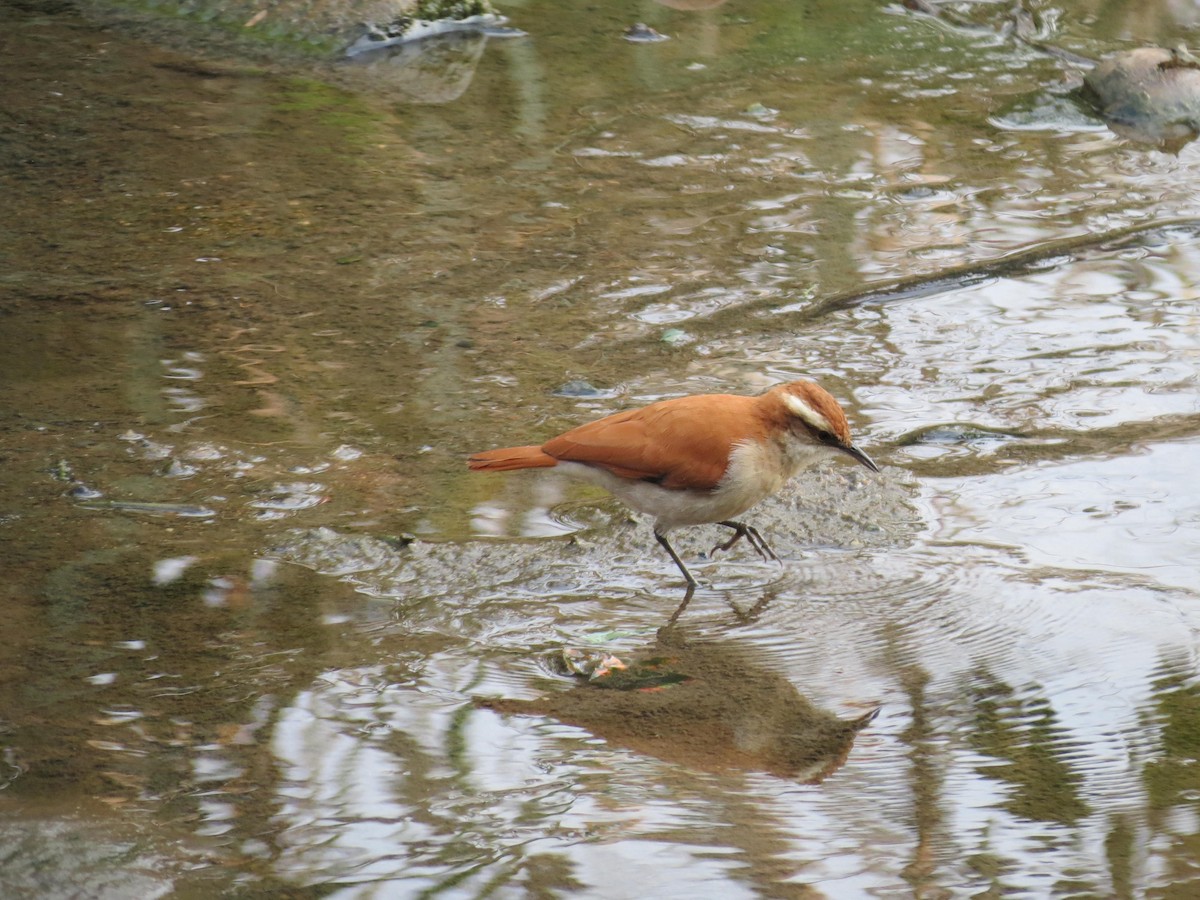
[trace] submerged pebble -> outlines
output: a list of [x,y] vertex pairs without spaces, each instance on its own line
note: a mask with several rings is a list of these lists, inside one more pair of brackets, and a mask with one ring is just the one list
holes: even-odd
[[654,43],[669,40],[669,36],[663,34],[644,23],[636,23],[628,27],[624,33],[624,38],[628,41],[636,43]]
[[308,509],[325,502],[326,498],[320,493],[324,488],[323,484],[298,482],[289,484],[276,484],[269,496],[251,502],[247,505],[264,511],[259,518],[278,518],[285,514]]
[[172,459],[166,468],[163,473],[165,477],[174,478],[188,478],[193,476],[199,471],[197,467],[191,465],[183,462],[177,459]]
[[102,492],[94,489],[82,483],[75,483],[66,494],[74,500],[93,500],[103,496]]
[[200,461],[210,461],[222,459],[224,455],[221,450],[212,445],[201,445],[190,449],[185,452],[184,456],[189,459]]
[[555,396],[575,398],[600,398],[612,396],[613,392],[600,389],[583,379],[573,379],[554,389],[551,393]]
[[754,103],[745,109],[745,114],[755,118],[772,118],[778,114],[780,110],[769,107],[761,103]]

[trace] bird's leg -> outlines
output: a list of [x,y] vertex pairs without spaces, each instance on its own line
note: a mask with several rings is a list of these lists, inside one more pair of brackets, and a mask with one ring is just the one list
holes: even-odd
[[715,546],[709,554],[714,554],[718,551],[728,550],[739,540],[744,537],[751,546],[764,561],[768,560],[781,561],[755,527],[732,520],[726,520],[716,523],[734,530],[734,535],[726,542]]
[[697,583],[667,539],[664,534],[655,527],[654,534],[656,539],[670,556],[680,570],[689,586],[689,590],[694,589]]

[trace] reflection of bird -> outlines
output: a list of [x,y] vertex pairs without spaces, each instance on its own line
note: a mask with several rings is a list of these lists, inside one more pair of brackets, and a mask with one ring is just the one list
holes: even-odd
[[697,583],[666,538],[666,531],[679,526],[718,523],[735,531],[732,537],[712,550],[727,550],[744,537],[763,559],[779,559],[755,528],[732,519],[779,490],[795,473],[823,457],[844,453],[876,472],[879,468],[864,452],[853,445],[844,411],[828,392],[808,380],[779,384],[759,396],[697,395],[657,402],[645,407],[616,414],[572,429],[542,444],[490,450],[472,455],[468,460],[471,470],[504,470],[553,467],[606,488],[626,505],[655,517],[654,535],[692,586]]
[[852,719],[842,719],[813,705],[785,678],[768,669],[749,652],[732,642],[686,641],[674,630],[662,629],[659,642],[624,665],[602,653],[597,668],[580,670],[578,655],[564,654],[565,671],[578,672],[581,683],[567,691],[554,691],[534,700],[476,698],[476,706],[510,714],[551,716],[563,722],[581,727],[608,742],[699,771],[753,770],[815,785],[843,765],[859,732],[877,716],[878,708]]

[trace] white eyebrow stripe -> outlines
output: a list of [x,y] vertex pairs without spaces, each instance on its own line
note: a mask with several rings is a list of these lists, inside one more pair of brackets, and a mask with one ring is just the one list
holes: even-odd
[[833,429],[827,418],[815,410],[800,398],[790,393],[783,394],[783,400],[788,409],[795,415],[819,431],[826,432],[833,432]]

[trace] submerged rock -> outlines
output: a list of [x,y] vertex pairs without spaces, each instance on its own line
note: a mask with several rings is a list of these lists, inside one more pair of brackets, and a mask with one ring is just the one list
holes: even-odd
[[421,0],[417,4],[405,3],[406,12],[393,18],[366,22],[343,52],[343,61],[362,68],[376,89],[388,90],[401,102],[440,104],[451,102],[463,94],[470,84],[489,37],[522,37],[526,32],[505,26],[507,19],[497,13],[487,0]]
[[92,14],[136,26],[148,23],[152,33],[161,37],[170,32],[170,26],[184,26],[185,41],[203,33],[205,45],[254,56],[265,50],[271,58],[317,57],[322,58],[355,57],[441,35],[467,34],[487,36],[517,36],[525,33],[506,26],[507,19],[487,0],[281,0],[264,6],[260,0],[83,0]]
[[1082,95],[1093,104],[1114,131],[1124,137],[1157,145],[1174,153],[1200,134],[1200,62],[1183,48],[1172,50],[1154,47],[1147,47],[1119,53],[1102,61],[1085,77]]
[[377,54],[381,50],[444,35],[464,33],[481,35],[487,37],[513,37],[524,36],[525,32],[506,26],[507,18],[499,14],[487,0],[419,0],[414,4],[404,4],[412,9],[384,22],[368,22],[363,25],[364,31],[345,49],[345,55],[352,58],[367,54]]
[[[928,17],[959,33],[993,34],[1060,60],[1072,67],[1071,80],[1077,82],[1084,70],[1081,89],[1070,91],[1072,101],[1092,108],[1117,135],[1175,153],[1200,133],[1200,61],[1182,46],[1175,50],[1149,47],[1120,52],[1098,62],[1058,46],[1050,40],[1054,29],[1050,20],[1023,4],[978,4],[988,22],[965,17],[957,8],[932,0],[902,0],[902,6],[918,15]],[[1003,127],[1026,128],[1053,124],[1053,120],[1075,118],[1046,107],[1057,105],[1053,97],[1006,114],[997,122]],[[1079,128],[1078,123],[1070,122],[1071,131]]]

